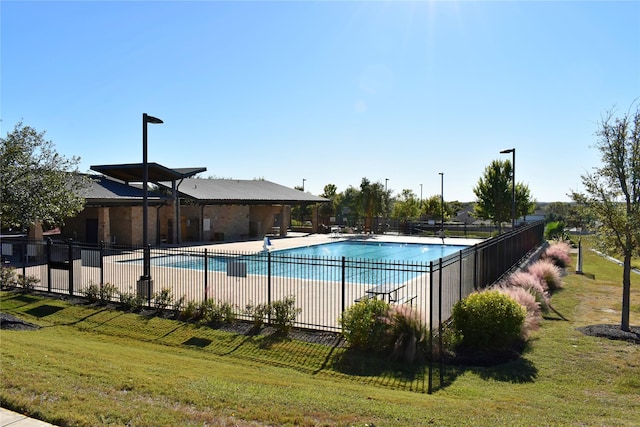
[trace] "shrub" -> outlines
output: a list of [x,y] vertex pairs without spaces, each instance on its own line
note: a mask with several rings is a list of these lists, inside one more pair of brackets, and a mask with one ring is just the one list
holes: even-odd
[[152,295],[153,305],[156,310],[159,311],[165,310],[168,306],[172,304],[173,300],[172,290],[169,288],[164,288],[157,292]]
[[525,289],[520,287],[506,286],[500,286],[495,289],[506,295],[526,309],[526,317],[523,324],[521,336],[526,339],[532,330],[538,329],[541,318],[541,308],[534,295]]
[[17,278],[17,282],[18,286],[22,287],[25,292],[30,292],[34,290],[36,284],[40,282],[40,279],[32,275],[30,276],[21,275],[20,273]]
[[0,289],[10,289],[16,286],[17,282],[16,272],[15,268],[2,266],[0,269]]
[[507,296],[495,290],[489,290],[470,295],[466,298],[456,303],[453,308],[453,326],[460,337],[462,346],[475,349],[501,349],[506,348],[518,341],[521,336],[523,326],[526,316],[526,310],[519,304]]
[[117,294],[118,290],[115,286],[109,283],[104,283],[100,289],[100,299],[102,303],[106,303],[110,302],[115,298],[113,297]]
[[245,314],[251,317],[254,328],[260,329],[264,322],[266,316],[268,316],[271,312],[271,307],[267,304],[261,304],[253,305],[251,302],[245,306]]
[[530,265],[527,269],[529,273],[539,278],[546,286],[551,293],[561,288],[562,287],[561,270],[551,261],[547,259],[541,259]]
[[534,296],[536,302],[538,302],[541,309],[544,312],[548,311],[549,305],[548,285],[540,277],[529,272],[519,271],[509,276],[505,284],[507,286],[523,288]]
[[542,257],[544,259],[550,259],[554,264],[560,268],[565,268],[569,265],[571,261],[570,252],[570,245],[563,241],[559,241],[551,244],[549,246],[545,251]]
[[179,313],[179,318],[183,320],[192,321],[197,321],[201,319],[201,314],[200,305],[194,301],[189,301]]
[[98,301],[100,293],[100,290],[98,285],[92,282],[90,282],[90,283],[85,289],[81,290],[81,294],[91,303],[94,303]]
[[381,350],[385,343],[385,335],[389,326],[388,322],[385,319],[389,308],[389,304],[381,300],[374,298],[364,298],[352,306],[343,314],[339,321],[343,329],[342,333],[350,347],[359,350]]
[[126,310],[133,312],[139,312],[142,308],[144,304],[144,298],[140,295],[134,292],[128,291],[130,292],[120,292],[119,297],[120,302]]
[[176,319],[177,318],[179,317],[182,311],[185,304],[186,299],[186,295],[184,295],[174,302],[173,309],[173,315]]
[[90,303],[94,303],[99,301],[104,304],[112,301],[117,292],[117,288],[113,285],[109,283],[100,286],[92,282],[85,288],[80,292]]
[[389,344],[391,351],[391,356],[393,360],[402,360],[407,363],[413,363],[419,360],[423,360],[426,353],[427,347],[428,328],[422,321],[420,312],[409,305],[404,304],[390,306],[387,312],[387,321],[388,325],[386,342]]
[[297,316],[302,310],[301,308],[295,308],[295,299],[293,296],[289,296],[282,300],[276,301],[271,304],[272,323],[276,328],[278,332],[284,335],[288,334]]
[[233,305],[227,302],[217,302],[212,299],[208,299],[201,304],[200,309],[200,319],[211,326],[218,326],[224,323],[232,323],[235,319],[235,315],[233,309]]

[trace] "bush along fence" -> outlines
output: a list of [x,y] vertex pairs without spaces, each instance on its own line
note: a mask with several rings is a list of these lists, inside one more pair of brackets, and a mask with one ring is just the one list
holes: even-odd
[[[437,349],[441,344],[436,342],[442,324],[450,318],[454,304],[475,291],[491,285],[543,243],[544,223],[536,222],[516,229],[432,262],[376,261],[367,259],[320,257],[281,254],[267,251],[244,253],[206,249],[156,247],[136,247],[101,244],[88,244],[71,241],[35,241],[2,239],[3,270],[14,268],[14,279],[3,273],[3,287],[14,286],[53,293],[73,295],[121,303],[132,309],[146,307],[186,313],[183,317],[195,316],[205,305],[220,318],[246,320],[260,325],[264,323],[275,325],[288,315],[287,326],[338,332],[343,332],[342,316],[355,305],[375,298],[397,308],[397,315],[408,323],[418,322],[427,335],[428,348]],[[429,355],[429,392],[434,387],[432,371],[439,368],[433,362],[434,358]],[[149,264],[150,280],[143,276],[145,257]]]

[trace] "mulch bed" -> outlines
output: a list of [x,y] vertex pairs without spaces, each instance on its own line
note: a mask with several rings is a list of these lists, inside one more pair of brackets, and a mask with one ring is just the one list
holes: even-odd
[[598,324],[575,328],[579,331],[586,335],[606,338],[614,340],[621,340],[637,344],[640,344],[640,327],[631,326],[629,331],[623,331],[620,324],[613,325],[611,324]]

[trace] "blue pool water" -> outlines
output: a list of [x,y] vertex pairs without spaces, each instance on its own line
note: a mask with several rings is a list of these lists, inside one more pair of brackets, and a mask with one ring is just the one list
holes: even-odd
[[404,261],[422,262],[426,263],[462,250],[466,246],[452,245],[425,244],[379,242],[348,241],[342,241],[282,250],[274,250],[271,254],[286,255],[298,255],[309,256],[361,258],[382,261]]
[[[400,243],[350,241],[343,241],[282,250],[274,250],[270,251],[271,265],[270,272],[272,276],[306,279],[316,279],[340,281],[343,269],[342,256],[346,258],[345,281],[352,283],[375,284],[405,281],[425,272],[428,263],[462,250],[466,246],[456,245],[444,245]],[[269,257],[265,251],[253,254],[243,255],[226,255],[216,254],[207,257],[206,270],[211,271],[218,271],[236,274],[239,269],[247,274],[267,275],[269,270]],[[151,258],[151,264],[156,266],[205,270],[205,260],[203,256],[186,255],[170,255]],[[407,268],[408,264],[422,267]]]

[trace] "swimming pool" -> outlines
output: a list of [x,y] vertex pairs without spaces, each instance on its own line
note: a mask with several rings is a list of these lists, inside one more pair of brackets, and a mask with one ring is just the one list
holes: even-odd
[[396,261],[403,262],[410,261],[427,263],[460,251],[466,247],[461,245],[421,244],[411,243],[375,242],[359,241],[341,241],[281,250],[273,250],[271,254],[286,255],[298,255],[309,256],[361,258],[380,261]]
[[151,258],[152,266],[225,272],[229,275],[245,276],[247,274],[303,279],[340,281],[344,279],[348,283],[361,283],[367,285],[404,282],[428,271],[428,263],[458,252],[467,246],[453,245],[378,242],[350,241],[340,241],[281,250],[266,251],[250,254],[210,254],[206,258],[200,254],[155,256]]

